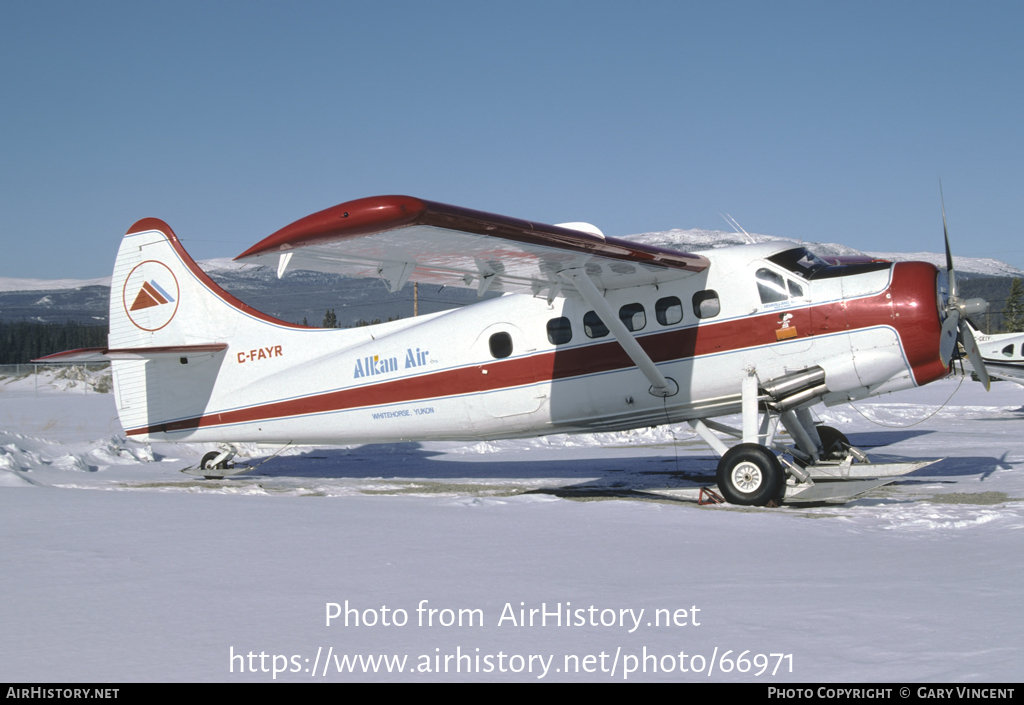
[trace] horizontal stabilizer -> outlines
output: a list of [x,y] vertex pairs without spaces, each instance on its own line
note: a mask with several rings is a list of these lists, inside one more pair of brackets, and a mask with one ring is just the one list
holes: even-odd
[[56,353],[32,360],[33,363],[65,363],[98,362],[116,360],[140,360],[178,357],[203,354],[211,354],[221,352],[228,348],[227,343],[211,343],[207,344],[172,346],[125,348],[116,349],[104,348],[83,348]]

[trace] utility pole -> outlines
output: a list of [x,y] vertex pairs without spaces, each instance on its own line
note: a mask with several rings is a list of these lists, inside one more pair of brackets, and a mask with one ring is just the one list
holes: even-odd
[[413,312],[414,317],[418,316],[418,282],[414,282],[414,314]]

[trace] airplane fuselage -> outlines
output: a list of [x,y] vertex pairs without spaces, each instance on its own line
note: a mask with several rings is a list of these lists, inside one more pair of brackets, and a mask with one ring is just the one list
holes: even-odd
[[[678,392],[666,398],[648,393],[651,384],[580,296],[507,295],[455,310],[358,329],[308,329],[262,322],[226,332],[227,350],[178,358],[114,361],[115,383],[123,425],[130,437],[155,440],[325,444],[389,442],[399,440],[472,440],[643,427],[740,412],[739,378],[753,372],[761,383],[818,365],[826,375],[817,401],[840,403],[924,384],[948,374],[939,354],[940,321],[936,297],[936,267],[925,263],[874,263],[809,274],[783,254],[794,249],[788,242],[719,249],[706,254],[715,264],[707,271],[681,280],[607,291],[604,296],[666,378],[678,385]],[[133,409],[120,403],[132,386],[147,385],[145,406]],[[199,279],[213,307],[222,299]],[[184,286],[178,304],[183,312],[192,303]]]

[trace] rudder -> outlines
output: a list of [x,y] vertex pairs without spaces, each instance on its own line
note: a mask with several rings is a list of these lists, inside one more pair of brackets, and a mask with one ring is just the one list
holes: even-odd
[[[122,240],[114,267],[111,286],[108,347],[114,353],[112,362],[116,402],[123,427],[131,435],[143,435],[174,430],[178,421],[201,416],[210,401],[225,357],[226,345],[215,351],[200,349],[204,346],[249,338],[270,327],[305,328],[272,318],[242,303],[215,284],[187,253],[169,226],[159,219],[149,218],[136,222]],[[133,359],[132,350],[139,349],[139,357]]]

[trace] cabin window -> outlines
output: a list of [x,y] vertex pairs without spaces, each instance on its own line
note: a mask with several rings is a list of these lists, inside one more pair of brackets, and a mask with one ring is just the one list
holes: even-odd
[[646,325],[646,317],[645,310],[642,304],[636,303],[623,305],[619,311],[619,315],[620,319],[629,331],[641,331]]
[[1001,352],[1006,357],[1012,357],[1014,347],[1012,343],[1003,348]]
[[565,317],[550,319],[547,323],[547,336],[550,343],[554,345],[569,343],[572,337],[571,323],[569,319]]
[[659,323],[664,326],[673,325],[680,322],[683,317],[683,311],[681,301],[676,297],[672,296],[659,299],[656,303],[656,316]]
[[718,293],[713,290],[704,290],[694,294],[692,301],[694,314],[700,319],[711,318],[718,315],[720,311],[720,301]]
[[590,338],[600,338],[608,335],[609,330],[593,310],[585,314],[583,321],[585,333]]
[[492,357],[497,359],[506,358],[512,354],[513,346],[511,335],[506,332],[501,332],[491,335],[489,341],[489,346]]
[[802,286],[792,280],[787,280],[790,297],[793,298],[800,298],[804,297],[804,291]]
[[758,290],[762,304],[766,304],[788,300],[788,295],[785,282],[782,276],[766,268],[761,268],[756,271],[755,276],[757,283]]

